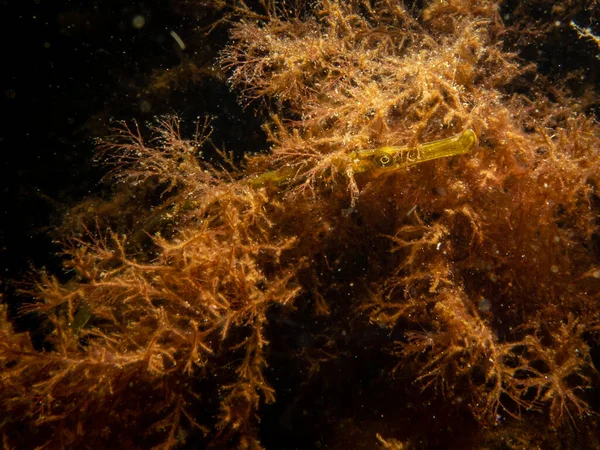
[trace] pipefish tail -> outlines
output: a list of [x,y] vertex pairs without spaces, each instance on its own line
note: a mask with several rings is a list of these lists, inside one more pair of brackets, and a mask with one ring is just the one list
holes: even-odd
[[373,172],[373,176],[392,170],[404,168],[427,161],[440,158],[468,153],[479,142],[474,131],[470,129],[466,129],[461,133],[454,136],[421,144],[415,147],[387,146],[372,150],[361,150],[354,152],[351,156],[352,165],[355,173]]

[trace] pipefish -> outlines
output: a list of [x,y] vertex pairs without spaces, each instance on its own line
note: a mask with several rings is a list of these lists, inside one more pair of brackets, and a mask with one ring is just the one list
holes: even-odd
[[[457,135],[421,144],[414,147],[398,146],[386,146],[371,150],[358,150],[342,156],[332,162],[350,177],[358,174],[366,176],[367,180],[372,179],[384,174],[390,174],[397,170],[435,159],[468,153],[478,142],[477,136],[473,130],[467,129]],[[306,173],[293,166],[286,166],[279,169],[270,171],[241,180],[254,188],[278,188],[284,185],[304,182],[308,177]],[[173,205],[167,202],[144,222],[134,239],[137,243],[145,236],[163,227],[163,221],[169,221],[173,216]],[[90,317],[89,308],[84,304],[78,311],[74,318],[71,328],[75,334],[85,326]],[[192,199],[188,199],[177,205],[177,212],[190,210],[197,206],[197,202]],[[322,179],[328,176],[326,169],[323,173]]]
[[[414,147],[392,146],[386,146],[370,150],[360,150],[352,152],[349,156],[349,164],[352,173],[357,174],[365,173],[374,178],[387,173],[431,160],[468,153],[479,142],[475,133],[472,129],[467,129],[457,135],[421,144]],[[267,185],[279,185],[284,184],[294,178],[295,169],[291,167],[284,168],[268,172],[251,179],[250,184],[254,187],[261,187]]]

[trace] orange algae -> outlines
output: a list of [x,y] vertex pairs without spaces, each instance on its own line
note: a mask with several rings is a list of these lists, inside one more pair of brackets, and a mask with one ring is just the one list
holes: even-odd
[[[129,448],[194,446],[189,436],[212,448],[260,448],[272,439],[260,426],[270,415],[281,411],[280,427],[286,429],[286,414],[298,421],[301,409],[317,417],[312,424],[319,441],[333,448],[405,448],[488,448],[524,436],[529,443],[545,439],[530,428],[564,429],[561,445],[594,447],[597,405],[590,393],[599,384],[594,362],[600,318],[599,207],[600,129],[567,94],[552,88],[554,103],[541,84],[526,95],[511,92],[512,85],[535,70],[504,49],[499,39],[507,30],[498,16],[496,2],[430,1],[418,14],[398,3],[322,1],[304,9],[269,3],[264,10],[249,9],[244,2],[228,3],[231,40],[219,58],[242,102],[256,102],[271,115],[265,124],[272,152],[247,158],[244,167],[220,168],[199,159],[198,151],[210,145],[210,125],[202,124],[193,140],[182,138],[177,117],[160,119],[149,142],[136,128],[125,125],[101,145],[101,159],[111,164],[121,189],[91,216],[74,209],[65,225],[66,268],[75,274],[66,283],[42,272],[26,309],[43,315],[49,326],[47,352],[39,351],[3,317],[0,351],[3,438],[9,448],[29,426],[38,430],[31,440],[57,449],[85,444],[94,449],[125,442]],[[356,167],[355,159],[366,149],[387,149],[396,142],[424,152],[428,142],[455,134],[459,142],[442,155],[439,141],[432,147],[437,159],[413,165],[399,163],[385,178]],[[144,211],[128,195],[159,190],[159,207]],[[441,158],[464,150],[470,155]]]

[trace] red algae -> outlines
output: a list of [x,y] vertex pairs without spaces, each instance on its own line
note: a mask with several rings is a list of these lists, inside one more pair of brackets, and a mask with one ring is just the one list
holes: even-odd
[[[273,3],[253,10],[243,2],[218,3],[231,36],[218,61],[241,102],[269,113],[264,125],[272,151],[248,157],[241,168],[223,151],[223,167],[207,163],[198,154],[211,146],[209,121],[199,123],[195,137],[183,138],[178,117],[160,118],[149,137],[125,123],[100,144],[99,160],[112,166],[114,197],[92,207],[86,202],[70,211],[62,228],[68,282],[40,272],[24,311],[38,313],[47,325],[46,352],[35,348],[26,333],[16,333],[2,311],[0,397],[4,410],[0,427],[7,449],[29,439],[31,447],[223,448],[343,448],[597,448],[597,400],[590,393],[600,385],[596,367],[600,311],[599,213],[600,127],[569,95],[544,80],[524,94],[513,88],[537,70],[506,50],[501,39],[515,31],[502,23],[496,1],[428,1],[420,12],[394,2],[324,0],[304,7]],[[356,170],[356,155],[384,148],[421,148],[430,141],[470,135],[469,151],[452,151],[428,161],[392,168],[383,178],[370,169]],[[293,428],[310,429],[310,443],[281,438]],[[134,200],[153,193],[159,197],[156,207],[146,208]]]

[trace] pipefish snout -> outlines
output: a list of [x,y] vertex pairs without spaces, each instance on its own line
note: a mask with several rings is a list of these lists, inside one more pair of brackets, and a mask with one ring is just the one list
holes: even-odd
[[359,150],[351,155],[351,162],[355,173],[371,172],[373,176],[377,176],[382,173],[397,169],[403,168],[430,160],[467,153],[477,144],[478,140],[475,132],[471,129],[466,129],[461,133],[454,136],[421,144],[415,147],[387,146],[372,150]]

